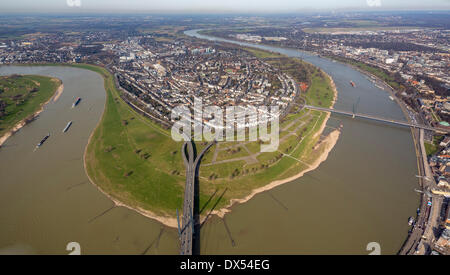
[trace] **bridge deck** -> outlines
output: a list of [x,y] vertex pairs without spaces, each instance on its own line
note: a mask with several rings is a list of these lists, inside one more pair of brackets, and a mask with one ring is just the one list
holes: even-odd
[[182,149],[182,154],[185,166],[186,166],[186,179],[184,201],[183,205],[183,209],[182,226],[180,239],[181,243],[180,248],[180,255],[192,255],[192,247],[193,227],[192,216],[193,218],[194,184],[194,174],[193,170],[194,162],[194,153],[193,149],[192,142],[184,142]]
[[200,162],[203,156],[211,146],[215,144],[215,141],[209,143],[194,160],[194,151],[192,141],[184,142],[182,149],[182,154],[184,163],[186,167],[186,178],[185,193],[183,207],[183,213],[181,233],[180,239],[181,243],[180,248],[180,255],[192,255],[193,247],[194,221],[194,210],[195,188],[195,180]]
[[305,105],[305,108],[313,110],[323,111],[328,112],[345,115],[355,117],[372,120],[382,122],[388,123],[401,126],[417,128],[432,131],[442,131],[435,128],[424,125],[408,123],[408,122],[380,117],[371,115],[361,114],[333,109],[313,106],[307,105]]

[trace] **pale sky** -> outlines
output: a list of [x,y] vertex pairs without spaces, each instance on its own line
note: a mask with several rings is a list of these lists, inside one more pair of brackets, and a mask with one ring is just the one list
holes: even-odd
[[90,12],[94,11],[99,12],[125,12],[129,11],[152,12],[266,12],[298,12],[311,10],[350,9],[402,9],[406,10],[417,9],[434,9],[441,10],[443,9],[450,10],[450,0],[341,0],[108,0],[0,0],[0,13],[15,12]]

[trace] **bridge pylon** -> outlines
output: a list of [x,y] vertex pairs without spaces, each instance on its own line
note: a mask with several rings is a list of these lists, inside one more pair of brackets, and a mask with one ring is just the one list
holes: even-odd
[[356,103],[353,104],[353,113],[352,118],[355,118],[356,117],[357,109],[358,106],[360,101],[360,97],[358,97],[358,101],[357,99]]

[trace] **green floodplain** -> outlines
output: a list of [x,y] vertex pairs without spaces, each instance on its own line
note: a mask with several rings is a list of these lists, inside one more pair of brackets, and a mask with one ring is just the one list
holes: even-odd
[[[133,208],[148,211],[162,217],[174,217],[177,209],[182,210],[185,181],[185,169],[181,154],[182,142],[175,142],[171,137],[170,131],[134,111],[120,96],[120,91],[115,87],[114,78],[105,68],[83,64],[74,64],[74,66],[95,71],[102,75],[107,96],[104,113],[101,120],[92,135],[85,154],[85,163],[88,176],[104,192],[113,198]],[[255,189],[265,186],[273,181],[289,178],[307,169],[326,149],[321,143],[322,136],[318,134],[327,117],[326,113],[299,109],[295,106],[280,122],[280,142],[279,151],[271,153],[259,153],[261,142],[220,142],[209,149],[202,161],[199,174],[199,207],[202,216],[206,216],[211,209],[218,210],[227,206],[231,199],[240,199],[246,197]],[[253,49],[245,49],[250,53],[279,68],[290,75],[298,82],[306,82],[309,87],[307,91],[302,93],[299,103],[306,101],[308,104],[327,107],[332,105],[334,94],[330,81],[323,72],[311,65],[296,59]],[[207,142],[196,142],[196,151],[200,152]]]
[[31,75],[12,75],[0,77],[0,137],[11,131],[15,125],[22,121],[32,120],[35,113],[41,109],[44,103],[50,100],[61,83],[58,79],[43,76]]

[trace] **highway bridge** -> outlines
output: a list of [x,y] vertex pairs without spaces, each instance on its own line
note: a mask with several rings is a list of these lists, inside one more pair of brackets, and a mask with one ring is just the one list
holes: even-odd
[[198,173],[200,161],[204,155],[215,142],[216,141],[211,142],[202,150],[198,156],[194,159],[194,149],[192,141],[186,141],[182,147],[182,155],[185,167],[186,167],[186,177],[185,192],[183,206],[182,226],[180,226],[179,216],[178,219],[178,228],[180,236],[180,255],[192,255],[193,250],[194,220],[194,215],[195,183]]
[[305,105],[304,107],[311,110],[315,110],[329,112],[337,114],[345,115],[360,118],[376,121],[385,123],[389,123],[395,125],[410,127],[427,130],[437,132],[442,132],[442,130],[434,128],[429,126],[417,124],[415,124],[403,121],[384,118],[376,116],[363,114],[360,114],[347,111],[342,111],[334,109],[319,107],[309,105]]

